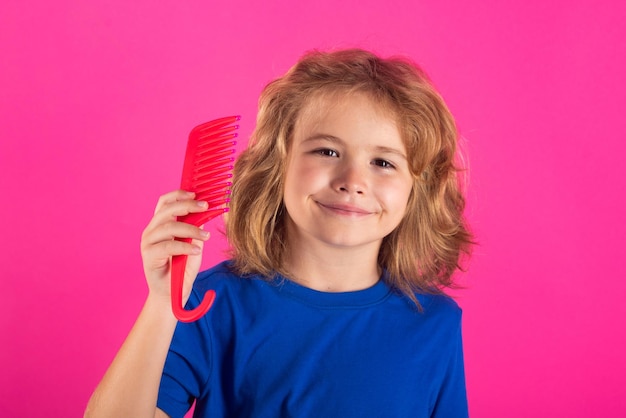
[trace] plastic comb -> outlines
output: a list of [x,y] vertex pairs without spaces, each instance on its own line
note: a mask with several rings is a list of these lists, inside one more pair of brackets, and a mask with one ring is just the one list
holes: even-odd
[[[181,189],[196,193],[195,199],[208,202],[209,209],[201,213],[192,213],[176,219],[196,226],[201,226],[215,217],[228,211],[227,205],[229,198],[233,164],[237,133],[238,125],[232,125],[241,118],[237,115],[214,120],[200,125],[193,128],[189,136],[183,168]],[[187,259],[186,255],[172,256],[171,287],[171,294],[172,310],[177,319],[183,322],[191,322],[198,319],[208,312],[215,298],[215,291],[211,290],[207,291],[200,305],[192,310],[185,310],[182,304],[184,275]],[[190,243],[192,239],[178,239],[182,241]]]

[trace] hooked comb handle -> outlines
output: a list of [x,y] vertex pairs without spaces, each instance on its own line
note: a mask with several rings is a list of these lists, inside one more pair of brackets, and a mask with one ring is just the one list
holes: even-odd
[[[214,290],[210,290],[206,292],[200,304],[192,310],[185,310],[182,302],[183,296],[183,288],[184,276],[187,259],[187,255],[172,256],[171,300],[173,313],[180,322],[192,322],[198,319],[208,312],[214,302],[216,294]],[[190,243],[192,239],[180,239],[180,241]]]

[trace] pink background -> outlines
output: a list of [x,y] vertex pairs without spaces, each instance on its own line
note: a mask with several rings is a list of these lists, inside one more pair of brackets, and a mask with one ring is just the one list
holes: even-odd
[[[470,412],[473,417],[626,417],[625,300],[626,292],[624,197],[626,31],[623,1],[418,1],[322,0],[313,2],[103,1],[4,1],[0,7],[0,231],[2,240],[0,306],[0,416],[80,416],[88,398],[133,323],[146,294],[139,251],[140,234],[159,195],[178,186],[187,133],[195,125],[215,117],[237,113],[243,116],[241,132],[245,138],[253,128],[258,94],[267,82],[283,73],[306,49],[360,46],[385,54],[407,54],[425,67],[448,102],[466,139],[471,166],[468,214],[480,242],[463,282],[469,288],[456,294],[464,312],[465,353]],[[223,258],[224,241],[215,238],[205,266]]]

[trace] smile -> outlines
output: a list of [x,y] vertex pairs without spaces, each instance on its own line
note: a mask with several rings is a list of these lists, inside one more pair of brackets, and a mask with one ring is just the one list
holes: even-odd
[[320,207],[334,214],[346,216],[359,217],[370,215],[374,213],[356,206],[343,204],[327,203],[316,202]]

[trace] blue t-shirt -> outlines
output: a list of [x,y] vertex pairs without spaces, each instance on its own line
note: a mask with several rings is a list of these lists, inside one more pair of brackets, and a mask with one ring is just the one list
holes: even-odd
[[218,295],[211,310],[197,322],[178,324],[164,368],[157,406],[172,417],[182,417],[196,399],[195,417],[325,417],[437,417],[454,418],[468,416],[461,335],[461,309],[447,296],[417,295],[423,311],[419,311],[411,300],[388,287],[383,280],[367,290],[341,293],[325,293],[306,288],[286,279],[267,281],[258,277],[242,278],[232,273],[226,262],[198,275],[187,308],[196,307],[207,289],[214,289]]

